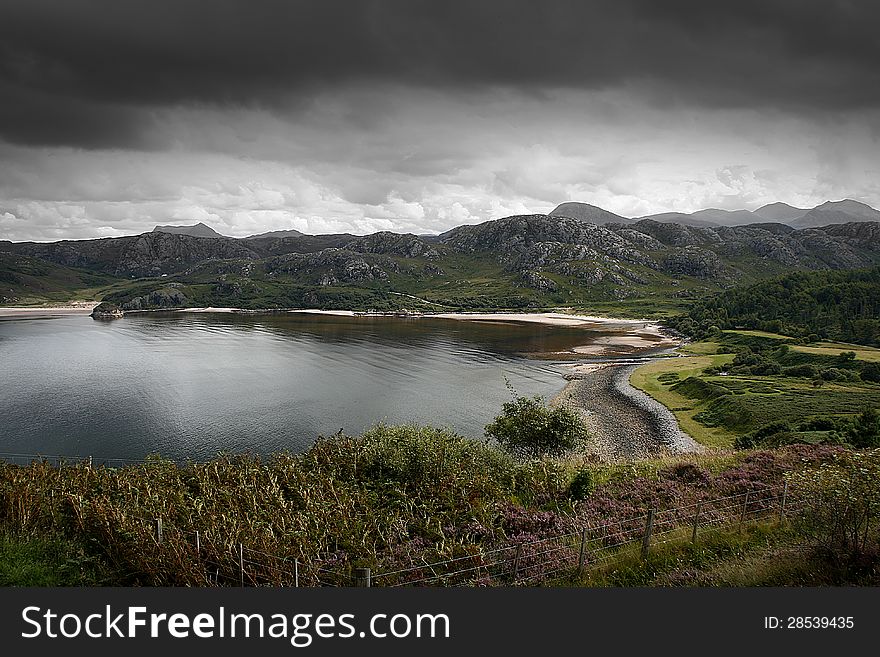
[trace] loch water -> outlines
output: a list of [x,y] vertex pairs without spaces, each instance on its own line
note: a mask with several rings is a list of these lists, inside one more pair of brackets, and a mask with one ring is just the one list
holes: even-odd
[[210,458],[220,452],[267,454],[278,450],[303,451],[320,435],[357,434],[378,423],[412,423],[446,427],[477,438],[513,393],[552,397],[564,387],[564,363],[529,356],[563,351],[590,342],[590,332],[580,328],[520,322],[468,321],[435,318],[361,317],[283,313],[261,315],[175,312],[130,314],[119,320],[99,321],[85,315],[0,319],[0,452],[137,459],[155,453],[178,460]]

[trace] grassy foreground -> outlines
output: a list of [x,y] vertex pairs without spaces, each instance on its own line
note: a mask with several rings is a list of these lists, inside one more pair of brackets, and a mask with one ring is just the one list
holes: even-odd
[[[238,585],[242,555],[254,583],[287,584],[296,558],[301,585],[316,585],[329,579],[344,584],[353,568],[366,565],[381,573],[446,559],[472,558],[515,543],[528,543],[643,514],[646,509],[684,509],[698,502],[779,486],[787,472],[821,464],[842,451],[837,447],[807,446],[620,464],[595,464],[548,460],[517,461],[490,445],[430,428],[381,426],[360,437],[337,436],[320,440],[304,455],[279,454],[265,460],[249,457],[221,457],[206,463],[181,465],[161,461],[115,469],[82,465],[55,467],[42,463],[0,466],[0,533],[4,538],[0,569],[7,584],[71,584],[97,582],[119,585]],[[156,519],[162,520],[162,541],[157,536]]]

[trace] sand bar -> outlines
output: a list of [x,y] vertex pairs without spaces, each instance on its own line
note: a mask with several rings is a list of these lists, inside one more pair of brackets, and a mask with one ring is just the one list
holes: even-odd
[[72,303],[46,306],[14,306],[0,307],[0,318],[35,318],[74,315],[89,315],[99,302],[70,302]]

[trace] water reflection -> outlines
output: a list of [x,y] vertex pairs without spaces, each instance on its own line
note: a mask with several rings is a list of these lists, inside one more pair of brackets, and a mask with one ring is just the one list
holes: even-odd
[[151,313],[101,323],[82,316],[0,322],[0,451],[138,458],[156,450],[174,458],[205,458],[221,450],[265,453],[279,449],[304,450],[319,434],[330,435],[341,428],[355,434],[378,422],[432,423],[476,436],[509,397],[505,378],[522,394],[551,396],[563,388],[559,364],[522,358],[523,352],[560,351],[588,341],[585,330],[536,324],[467,322],[435,319],[361,318],[326,316]]

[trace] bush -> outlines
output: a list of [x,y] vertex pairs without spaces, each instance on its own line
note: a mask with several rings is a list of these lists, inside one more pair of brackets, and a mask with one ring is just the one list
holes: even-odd
[[519,457],[532,458],[547,455],[560,455],[572,449],[580,442],[588,438],[587,426],[578,414],[562,406],[548,408],[540,397],[518,397],[502,406],[502,414],[498,416],[485,428],[486,435],[494,439],[509,452]]
[[839,381],[848,379],[846,372],[838,368],[827,368],[821,372],[821,378],[826,381]]
[[817,467],[792,474],[787,477],[794,497],[809,500],[801,520],[802,527],[819,540],[821,546],[828,550],[829,554],[856,557],[864,553],[870,538],[869,527],[874,526],[880,514],[880,488],[876,485],[880,474],[880,449],[861,452],[842,452],[835,454],[832,461],[824,463]]
[[575,476],[571,482],[568,489],[569,497],[575,500],[584,500],[592,493],[596,486],[591,470],[581,470]]
[[872,362],[865,365],[861,370],[860,374],[862,379],[865,381],[875,382],[880,383],[880,363]]
[[801,377],[813,379],[818,376],[818,370],[813,364],[803,364],[784,368],[782,372],[784,376],[791,377]]
[[774,438],[782,434],[788,434],[791,428],[785,421],[778,421],[766,425],[754,431],[744,435],[737,436],[734,442],[735,449],[746,449],[766,446],[770,443],[779,442]]
[[875,408],[865,408],[855,420],[849,434],[849,441],[854,447],[863,448],[880,447],[880,415]]

